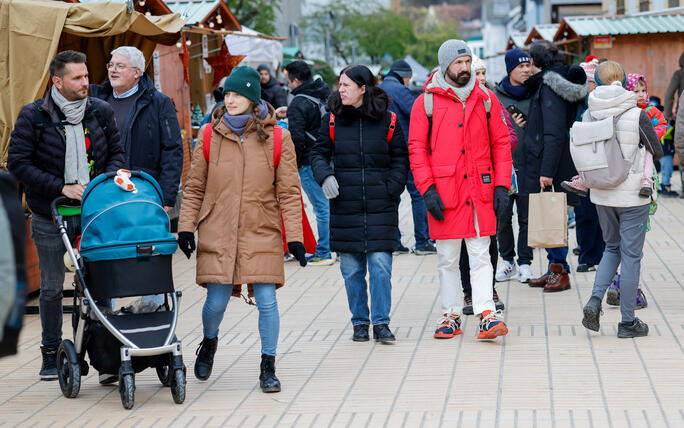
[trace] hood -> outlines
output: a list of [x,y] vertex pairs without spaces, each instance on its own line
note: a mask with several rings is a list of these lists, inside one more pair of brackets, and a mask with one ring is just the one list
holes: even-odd
[[589,94],[588,101],[588,105],[591,116],[595,119],[600,120],[612,116],[616,116],[632,108],[636,107],[636,93],[627,90],[618,84],[599,86]]
[[576,66],[566,66],[562,64],[554,64],[543,74],[541,78],[544,84],[546,85],[564,100],[572,103],[582,101],[588,93],[588,86],[586,80],[586,75],[580,67]]
[[311,96],[325,101],[329,96],[331,91],[327,84],[320,79],[312,79],[303,83],[298,87],[292,91],[292,95],[296,95],[301,94]]

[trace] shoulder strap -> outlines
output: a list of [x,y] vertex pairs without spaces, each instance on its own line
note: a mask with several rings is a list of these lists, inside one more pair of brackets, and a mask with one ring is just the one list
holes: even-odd
[[282,150],[282,128],[276,125],[273,129],[273,142],[274,140],[273,153],[274,171],[277,169],[280,161]]
[[490,114],[492,102],[491,99],[491,94],[490,94],[488,89],[483,84],[479,83],[479,85],[482,90],[487,96],[487,98],[483,101],[486,113],[487,120],[489,121],[491,114]]
[[203,136],[203,151],[204,157],[206,162],[209,163],[210,156],[210,152],[211,136],[213,129],[213,124],[210,122],[205,125]]
[[330,140],[331,138],[333,145],[335,142],[335,137],[334,132],[335,128],[335,116],[331,111],[330,115],[329,124],[329,132]]
[[428,121],[427,146],[427,151],[431,156],[431,144],[430,144],[432,125],[433,108],[434,100],[434,93],[425,91],[424,94],[424,109],[427,116]]
[[391,114],[391,118],[387,136],[387,143],[388,141],[389,143],[393,136],[395,130],[397,118],[397,116],[394,112],[390,112]]

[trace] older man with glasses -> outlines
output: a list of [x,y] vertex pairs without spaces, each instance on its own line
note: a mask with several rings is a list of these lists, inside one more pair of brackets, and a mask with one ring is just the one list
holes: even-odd
[[157,91],[152,81],[145,72],[145,59],[141,51],[132,46],[123,46],[111,51],[111,60],[106,66],[108,73],[108,80],[101,86],[91,85],[91,91],[94,97],[107,101],[113,107],[126,157],[126,169],[146,171],[160,183],[164,199],[164,208],[168,212],[174,207],[179,187],[183,160],[183,153],[181,135],[174,105],[169,97]]

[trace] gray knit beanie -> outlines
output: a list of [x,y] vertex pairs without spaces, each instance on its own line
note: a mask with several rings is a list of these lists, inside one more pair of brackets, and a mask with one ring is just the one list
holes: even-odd
[[443,43],[439,49],[438,56],[440,71],[444,76],[448,68],[454,60],[463,56],[472,56],[472,52],[468,45],[463,40],[451,39]]

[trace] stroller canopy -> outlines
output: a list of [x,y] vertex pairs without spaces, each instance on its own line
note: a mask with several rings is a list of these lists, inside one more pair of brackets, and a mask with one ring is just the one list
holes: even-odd
[[81,221],[82,229],[80,252],[86,261],[96,261],[126,259],[155,255],[171,255],[176,251],[177,245],[175,238],[170,232],[170,224],[168,216],[163,207],[163,197],[160,187],[153,177],[144,172],[132,172],[131,181],[136,185],[137,193],[126,191],[116,185],[113,174],[101,174],[90,182],[83,195]]

